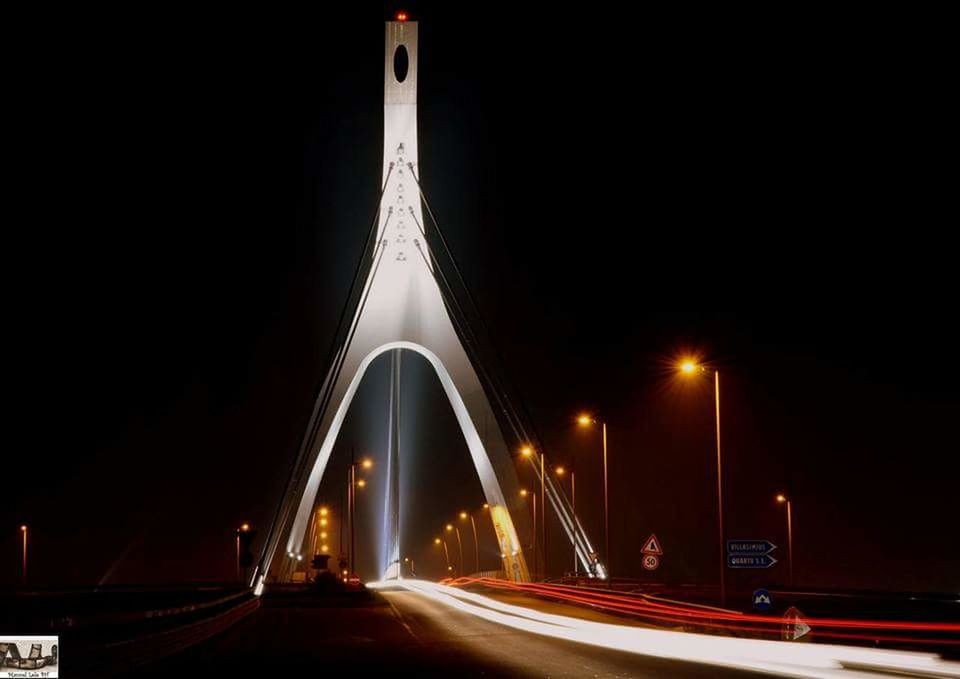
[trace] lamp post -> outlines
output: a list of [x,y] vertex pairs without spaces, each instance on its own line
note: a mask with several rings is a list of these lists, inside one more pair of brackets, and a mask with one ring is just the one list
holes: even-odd
[[776,496],[777,503],[786,504],[786,514],[788,541],[788,582],[789,586],[793,586],[793,554],[792,531],[792,502],[788,497],[781,493]]
[[28,540],[28,526],[24,524],[20,526],[20,531],[22,535],[22,585],[26,586],[27,578],[27,566],[28,562],[27,558]]
[[[577,525],[576,518],[575,487],[575,471],[571,468],[570,472],[571,494],[571,507],[574,530],[573,553],[573,563],[574,567],[573,572],[576,578],[578,574],[578,565],[576,545],[576,529]],[[564,466],[558,466],[555,470],[556,475],[562,478],[566,472]]]
[[461,537],[459,531],[458,527],[448,523],[446,526],[446,530],[449,532],[453,531],[456,535],[458,543],[459,553],[459,575],[463,576],[464,566],[463,553]]
[[[723,509],[721,440],[720,415],[720,397],[719,370],[713,369],[715,412],[717,476],[718,528],[720,547],[720,596],[721,604],[725,604],[726,599],[725,580],[725,555]],[[706,373],[707,369],[692,359],[685,359],[680,362],[679,367],[681,374],[688,376]]]
[[[608,463],[607,440],[607,427],[605,421],[600,421],[602,432],[603,462],[604,509],[604,530],[605,558],[608,577],[611,569],[610,558],[609,535],[609,506],[608,483]],[[596,419],[586,414],[582,414],[576,419],[579,425],[584,427],[599,423]]]
[[464,520],[469,517],[472,527],[475,545],[475,572],[479,574],[479,556],[478,535],[475,521],[473,515],[461,510],[460,515],[461,520]]
[[434,540],[435,545],[442,545],[443,547],[447,569],[448,573],[451,568],[450,564],[448,548],[445,540],[441,539],[440,537],[436,537]]
[[355,452],[352,448],[351,455],[351,463],[349,468],[348,481],[348,498],[350,533],[350,552],[349,559],[351,576],[356,574],[356,567],[357,563],[355,541],[356,492],[355,491],[356,487],[364,488],[366,484],[365,479],[356,479],[356,470],[358,465],[365,469],[369,470],[373,465],[372,461],[367,458],[358,463],[355,459]]
[[416,577],[414,559],[409,557],[405,557],[404,560],[405,563],[409,563],[409,568],[411,577]]
[[533,518],[533,540],[534,574],[534,578],[538,572],[537,549],[537,498],[535,493],[530,493],[525,489],[521,489],[520,493],[521,497],[525,498],[529,496],[531,498]]
[[236,565],[237,579],[242,582],[241,566],[240,562],[241,552],[241,533],[247,533],[250,529],[250,525],[245,522],[236,530]]

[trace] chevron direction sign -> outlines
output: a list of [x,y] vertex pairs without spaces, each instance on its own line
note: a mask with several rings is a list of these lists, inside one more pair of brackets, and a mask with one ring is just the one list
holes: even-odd
[[732,568],[769,568],[778,562],[770,553],[778,547],[768,540],[727,540],[727,567]]

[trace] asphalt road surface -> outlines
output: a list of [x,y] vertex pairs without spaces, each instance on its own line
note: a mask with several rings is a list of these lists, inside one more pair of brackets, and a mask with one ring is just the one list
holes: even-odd
[[279,676],[287,672],[310,672],[310,676],[335,676],[342,672],[352,676],[482,677],[757,677],[756,673],[730,670],[609,650],[520,631],[470,615],[410,591],[385,591],[359,606],[334,601],[274,600],[267,596],[261,609],[220,636],[178,655],[129,676],[172,677],[201,673],[217,676]]

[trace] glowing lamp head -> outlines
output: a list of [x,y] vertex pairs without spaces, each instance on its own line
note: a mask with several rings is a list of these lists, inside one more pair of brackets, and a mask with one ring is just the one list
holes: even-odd
[[24,524],[20,526],[20,531],[22,532],[26,532],[28,528],[26,524]]
[[533,452],[531,447],[529,446],[524,446],[521,450],[521,455],[525,457],[529,457],[532,453]]
[[520,492],[521,497],[525,497],[528,495],[528,491],[525,489],[521,489]]
[[361,464],[363,469],[368,469],[372,468],[373,464],[372,460],[368,458],[363,460]]
[[680,372],[686,375],[692,375],[697,372],[699,367],[697,363],[693,359],[684,359],[680,362],[679,367]]
[[438,545],[442,542],[441,538],[437,537],[434,541],[434,544]]
[[555,471],[557,475],[562,476],[564,475],[566,470],[563,466],[558,466]]
[[240,527],[240,531],[243,532],[248,532],[250,529],[250,525],[247,523],[243,523]]
[[452,524],[447,524],[446,526],[446,530],[449,532],[453,530],[454,528]]
[[324,553],[327,553],[329,550],[329,546],[327,545],[323,545],[322,548],[321,548]]
[[776,501],[779,503],[783,503],[787,501],[787,499],[785,495],[781,493],[776,496]]
[[594,420],[590,415],[586,414],[580,414],[577,419],[577,423],[581,426],[588,426],[592,424]]
[[321,507],[319,511],[321,517],[325,517],[328,515],[329,511],[326,507]]
[[461,511],[459,515],[460,519],[464,520],[467,519],[468,515],[467,512],[463,511]]
[[409,561],[409,557],[405,557],[404,560],[405,563],[408,563]]
[[363,488],[365,487],[366,483],[365,479],[359,479],[357,482],[358,487]]
[[447,569],[448,571],[452,571],[453,570],[452,566],[448,565]]
[[395,20],[398,22],[405,22],[409,19],[407,12],[400,10],[395,15]]
[[489,505],[488,503],[484,503],[483,505],[483,509],[485,510],[489,510]]

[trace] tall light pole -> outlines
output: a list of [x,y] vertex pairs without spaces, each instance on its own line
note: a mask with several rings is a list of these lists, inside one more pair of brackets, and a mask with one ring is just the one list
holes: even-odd
[[352,448],[351,455],[351,461],[348,478],[348,496],[349,512],[350,534],[350,572],[351,578],[356,572],[357,559],[356,559],[355,536],[356,496],[355,489],[358,487],[363,488],[366,484],[365,479],[356,479],[356,469],[358,465],[365,469],[369,470],[373,465],[372,461],[368,458],[358,463],[355,459],[355,452]]
[[26,585],[27,579],[27,567],[28,529],[28,525],[24,524],[20,526],[20,531],[22,535],[22,585]]
[[447,569],[448,573],[451,569],[449,554],[446,541],[438,537],[433,541],[437,545],[442,545],[443,547]]
[[[722,471],[720,413],[720,393],[719,370],[714,368],[714,390],[715,412],[716,442],[717,474],[718,527],[720,547],[720,596],[721,604],[725,604],[726,599],[725,580],[725,557],[723,507]],[[681,374],[688,376],[706,373],[706,368],[700,365],[694,359],[685,359],[680,362],[679,367]]]
[[776,496],[777,503],[786,504],[787,535],[788,533],[788,584],[793,587],[793,553],[792,530],[792,502],[788,497],[781,493]]
[[241,554],[241,533],[247,533],[250,529],[250,525],[245,522],[236,530],[236,571],[238,580],[242,581],[240,558]]
[[459,528],[451,524],[447,524],[445,529],[449,532],[453,531],[456,535],[458,543],[459,553],[459,575],[463,576],[464,566],[463,553],[461,537],[459,532]]
[[530,493],[525,489],[521,489],[520,494],[522,498],[530,497],[532,502],[533,526],[533,540],[534,574],[534,578],[538,572],[537,547],[537,497],[535,493]]
[[409,557],[405,557],[404,560],[405,563],[409,563],[409,566],[411,577],[416,577],[414,559]]
[[[570,472],[571,492],[571,505],[574,530],[574,537],[576,534],[576,525],[577,527],[576,516],[575,489],[575,471],[571,468]],[[578,571],[578,564],[576,546],[576,541],[574,538],[573,545],[573,554],[574,576],[577,577]],[[566,471],[563,466],[558,466],[555,470],[556,475],[561,478],[565,475]]]
[[475,521],[473,515],[461,510],[460,515],[461,520],[465,520],[469,516],[473,531],[475,546],[475,572],[479,574],[479,556],[478,535]]
[[[602,432],[603,462],[604,509],[604,535],[606,567],[608,576],[611,570],[611,560],[609,542],[609,506],[608,483],[608,461],[607,438],[607,427],[605,421],[600,421]],[[599,422],[588,414],[582,414],[576,419],[579,425],[585,427]]]
[[[547,515],[546,511],[545,494],[545,453],[541,451],[539,454],[540,474],[540,490],[541,522],[543,574],[545,576],[547,568],[546,564],[547,560],[547,542],[546,519]],[[530,457],[533,453],[533,449],[529,446],[524,446],[521,450],[521,454],[525,457]],[[537,531],[535,525],[534,530],[534,554],[536,562],[537,540]],[[537,513],[534,507],[534,515]]]

